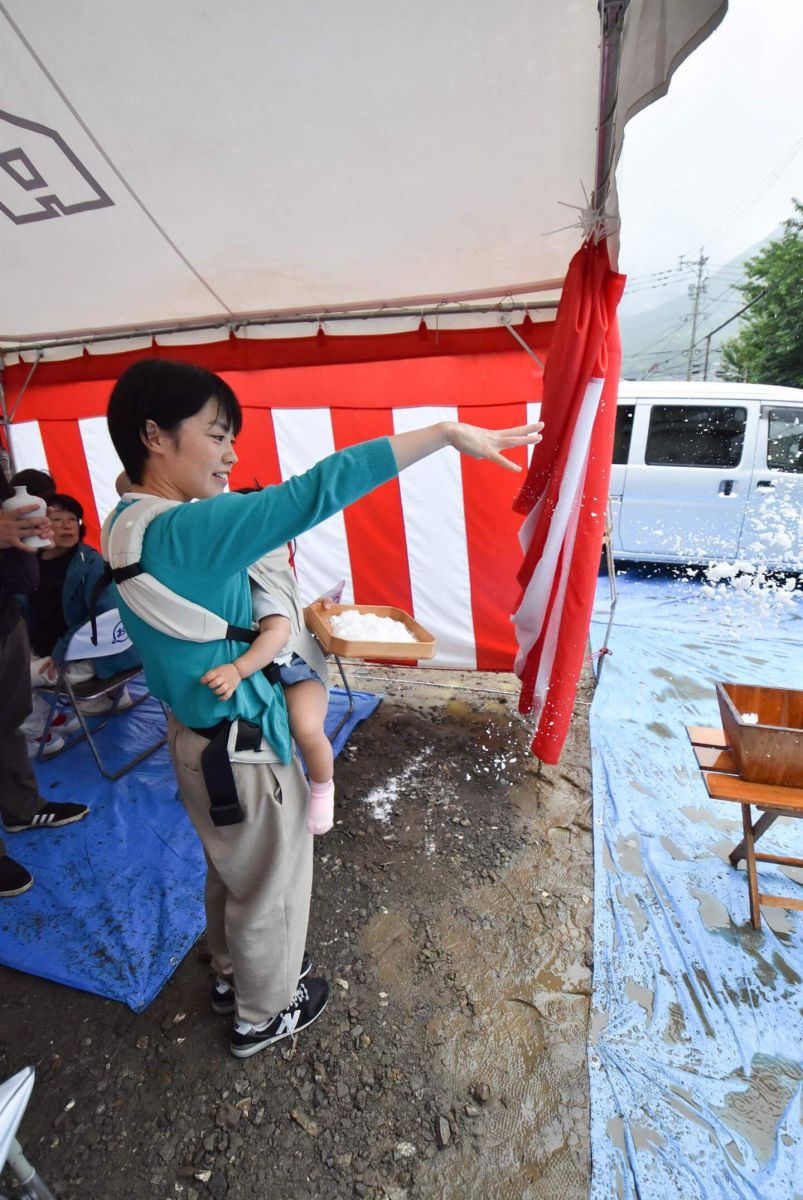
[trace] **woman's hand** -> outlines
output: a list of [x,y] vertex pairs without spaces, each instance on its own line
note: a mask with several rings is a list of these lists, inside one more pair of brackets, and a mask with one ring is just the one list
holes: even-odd
[[47,517],[39,514],[39,505],[35,503],[8,511],[0,509],[0,549],[12,548],[35,554],[37,548],[25,545],[21,539],[34,536],[50,541],[52,537],[51,523]]
[[452,446],[460,452],[474,458],[492,461],[511,471],[519,472],[521,467],[504,456],[501,451],[527,445],[533,445],[540,441],[543,422],[502,430],[491,430],[460,423],[442,422],[427,427],[391,436],[389,439],[399,471],[448,446]]
[[486,459],[515,472],[521,471],[521,466],[506,457],[500,452],[521,446],[536,444],[542,440],[543,422],[500,430],[491,430],[463,423],[447,423],[447,437],[450,444],[461,453],[476,459]]

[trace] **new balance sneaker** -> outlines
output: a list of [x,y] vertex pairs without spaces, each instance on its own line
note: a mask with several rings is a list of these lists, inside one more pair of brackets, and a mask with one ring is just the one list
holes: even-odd
[[89,811],[89,807],[83,804],[66,802],[47,802],[37,813],[28,820],[11,823],[5,821],[5,831],[12,833],[42,828],[53,828],[62,827],[79,821],[86,817]]
[[290,1005],[263,1026],[257,1027],[235,1020],[229,1044],[231,1053],[238,1058],[248,1057],[289,1036],[293,1036],[313,1023],[321,1014],[327,1005],[329,997],[329,985],[323,977],[312,977],[300,983]]
[[[46,738],[42,755],[45,759],[57,753],[64,748],[65,744],[64,739],[56,733],[50,732]],[[29,758],[35,758],[39,753],[42,739],[28,740],[28,754]]]
[[74,714],[70,715],[67,711],[61,711],[56,714],[51,723],[51,730],[55,731],[57,735],[62,736],[71,734],[82,728],[78,717]]
[[2,855],[0,859],[0,898],[10,898],[19,895],[30,889],[33,883],[33,878],[30,872],[23,866],[12,859],[7,855]]
[[[233,987],[226,977],[217,976],[211,990],[211,1005],[213,1012],[222,1015],[232,1015],[235,1011],[235,993]],[[313,968],[313,960],[306,950],[303,956],[301,972],[299,978],[299,982],[308,976]]]

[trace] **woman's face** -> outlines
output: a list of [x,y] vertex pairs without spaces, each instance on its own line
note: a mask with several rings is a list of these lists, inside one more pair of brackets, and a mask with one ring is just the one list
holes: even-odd
[[238,460],[234,448],[234,434],[224,423],[225,419],[216,399],[211,397],[201,410],[181,423],[174,435],[160,438],[158,459],[152,459],[154,468],[170,487],[177,499],[185,500],[209,498],[218,495],[225,490],[229,473]]
[[47,514],[50,520],[52,529],[52,538],[55,550],[67,551],[77,545],[80,537],[80,522],[75,514],[67,510],[56,507],[49,507]]

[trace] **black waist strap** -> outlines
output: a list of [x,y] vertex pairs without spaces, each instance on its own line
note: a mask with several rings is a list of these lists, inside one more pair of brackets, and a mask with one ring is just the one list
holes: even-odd
[[[215,826],[224,826],[242,822],[245,816],[240,805],[231,764],[228,754],[228,742],[231,722],[225,720],[212,727],[192,729],[210,742],[201,754],[201,769],[210,799],[210,816]],[[261,747],[262,733],[261,727],[240,717],[235,750],[257,750]]]

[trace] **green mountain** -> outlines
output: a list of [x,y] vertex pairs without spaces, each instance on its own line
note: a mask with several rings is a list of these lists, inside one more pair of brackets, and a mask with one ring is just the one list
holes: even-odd
[[[692,324],[693,300],[690,292],[697,275],[696,265],[687,264],[628,284],[619,311],[619,321],[623,350],[622,377],[628,379],[683,379],[687,377]],[[704,379],[707,335],[734,316],[744,304],[737,285],[743,277],[744,263],[783,232],[781,226],[769,236],[751,246],[725,264],[711,271],[706,278],[698,315],[693,366],[693,379]],[[730,322],[711,338],[706,376],[709,380],[717,378],[721,343],[737,334],[739,319]],[[655,297],[660,294],[666,298],[656,304]]]

